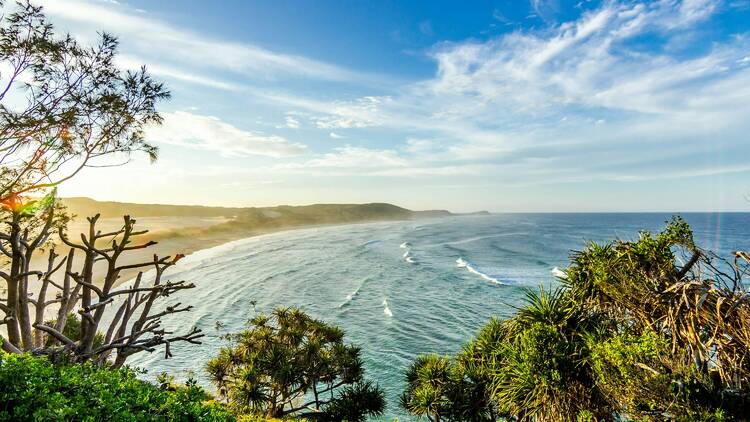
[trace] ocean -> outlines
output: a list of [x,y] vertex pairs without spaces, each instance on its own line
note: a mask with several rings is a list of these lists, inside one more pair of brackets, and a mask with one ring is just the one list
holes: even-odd
[[[672,214],[650,213],[618,214],[500,214],[321,227],[280,232],[237,241],[192,254],[179,263],[170,274],[170,279],[194,282],[197,288],[175,295],[172,301],[195,306],[191,312],[174,315],[164,321],[165,327],[184,331],[195,325],[206,333],[202,346],[175,344],[172,348],[174,357],[165,361],[163,353],[139,353],[127,363],[147,370],[146,378],[166,370],[181,379],[191,376],[210,388],[204,370],[205,362],[227,343],[220,335],[241,330],[256,312],[267,312],[278,306],[297,306],[313,316],[344,328],[347,341],[362,347],[367,377],[375,381],[387,392],[388,408],[381,420],[411,420],[399,406],[399,397],[404,388],[403,371],[419,353],[453,354],[492,316],[508,317],[521,302],[523,289],[556,283],[554,275],[567,266],[571,251],[584,249],[588,242],[637,238],[639,230],[659,231]],[[681,215],[692,225],[698,245],[730,258],[733,251],[750,249],[750,213],[691,213]]]

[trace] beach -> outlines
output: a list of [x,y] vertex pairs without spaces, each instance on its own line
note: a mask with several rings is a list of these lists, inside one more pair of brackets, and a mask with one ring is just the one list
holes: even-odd
[[[154,241],[158,243],[147,248],[137,249],[124,253],[118,262],[120,266],[151,261],[155,254],[159,257],[173,256],[177,254],[188,255],[199,250],[206,249],[244,238],[273,231],[272,229],[261,230],[250,230],[240,227],[233,230],[223,229],[216,229],[233,221],[223,217],[185,217],[165,216],[161,217],[144,217],[136,218],[136,230],[150,230],[146,234],[134,237],[134,245]],[[88,221],[84,218],[79,218],[69,224],[68,231],[68,236],[71,241],[80,242],[80,234],[88,232]],[[116,231],[122,226],[123,222],[122,218],[102,218],[97,223],[97,230],[104,232]],[[141,269],[128,269],[121,272],[116,285],[123,283],[134,278],[139,271],[148,271],[151,267],[145,267]],[[101,285],[106,271],[105,262],[101,261],[95,264],[94,273],[95,284]],[[80,268],[81,254],[76,257],[74,268]],[[65,244],[57,247],[62,251],[69,250]]]

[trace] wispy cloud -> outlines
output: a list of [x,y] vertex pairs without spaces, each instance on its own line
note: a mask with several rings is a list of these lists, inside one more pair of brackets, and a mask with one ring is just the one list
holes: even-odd
[[[430,53],[437,65],[435,78],[402,87],[399,94],[385,98],[367,97],[354,101],[331,103],[296,101],[297,106],[310,111],[329,114],[313,118],[317,126],[324,129],[339,127],[358,128],[379,127],[421,133],[428,138],[441,138],[443,142],[428,150],[413,141],[404,146],[403,151],[415,152],[421,147],[420,158],[444,166],[447,159],[465,164],[471,161],[506,163],[509,157],[523,157],[527,151],[542,155],[583,153],[587,150],[608,148],[628,154],[627,147],[636,140],[645,144],[662,158],[705,142],[708,135],[721,133],[725,142],[739,144],[745,139],[736,135],[750,130],[750,68],[744,65],[750,45],[750,38],[741,34],[723,43],[717,43],[697,55],[672,55],[665,49],[642,50],[633,40],[653,33],[666,44],[682,29],[689,30],[706,22],[718,9],[715,2],[699,0],[665,1],[654,2],[608,2],[598,9],[586,12],[576,21],[552,25],[542,30],[518,30],[483,42],[471,41],[438,44]],[[567,164],[563,160],[556,169],[561,172]],[[587,177],[594,180],[598,173],[591,171]],[[576,171],[587,173],[585,168],[576,167]],[[497,166],[496,171],[503,173],[503,166]]]
[[362,128],[381,125],[380,112],[383,107],[393,100],[389,97],[384,97],[366,96],[355,101],[345,102],[337,102],[326,108],[329,114],[324,116],[314,118],[317,127],[322,129],[345,128]]
[[[245,77],[273,79],[279,76],[309,78],[323,80],[357,82],[364,83],[369,80],[380,79],[375,75],[359,72],[299,55],[275,52],[256,45],[218,39],[177,27],[143,13],[134,13],[123,5],[81,0],[48,0],[43,3],[45,12],[55,19],[75,23],[71,29],[79,36],[92,36],[96,31],[105,30],[122,36],[122,40],[134,49],[149,54],[148,59],[154,59],[161,67],[163,61],[187,65],[192,69],[215,69],[240,74]],[[170,75],[180,78],[187,75],[183,73]],[[207,78],[194,77],[194,83]]]
[[266,135],[243,130],[216,117],[200,115],[184,111],[163,113],[164,121],[163,125],[152,128],[147,132],[147,137],[154,142],[216,152],[225,156],[250,156],[255,155],[273,157],[288,157],[298,155],[306,151],[306,147],[301,144],[292,142],[282,137],[274,135]]
[[294,129],[298,129],[300,128],[300,124],[299,120],[292,116],[286,116],[285,119],[285,125],[287,128]]
[[334,151],[323,155],[300,164],[293,164],[286,167],[289,168],[348,168],[352,169],[394,167],[402,167],[407,166],[407,161],[403,158],[394,150],[383,150],[371,149],[346,145],[347,146],[334,148]]

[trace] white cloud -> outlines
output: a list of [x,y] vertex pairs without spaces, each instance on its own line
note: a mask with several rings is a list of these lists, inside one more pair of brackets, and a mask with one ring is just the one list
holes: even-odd
[[314,118],[317,127],[322,129],[345,128],[362,128],[376,126],[382,123],[380,120],[380,109],[393,101],[390,97],[382,97],[368,96],[349,102],[338,102],[332,105],[328,115]]
[[300,124],[299,120],[298,120],[292,116],[286,116],[285,119],[285,125],[287,128],[294,129],[298,129],[300,128]]
[[311,159],[297,163],[280,164],[259,170],[263,172],[284,173],[299,173],[329,176],[361,176],[384,177],[411,177],[434,176],[476,175],[493,166],[470,164],[450,164],[436,165],[418,154],[405,154],[393,149],[375,149],[346,145],[342,147],[334,148],[332,152],[321,154]]
[[[141,16],[139,20],[117,8],[113,17],[99,13],[66,17],[89,26],[110,23],[128,40],[132,38],[146,51],[155,38],[165,43],[155,47],[167,62],[151,68],[154,73],[214,88],[243,91],[243,95],[281,108],[272,114],[287,113],[281,128],[317,128],[332,139],[356,139],[357,146],[331,142],[333,149],[311,151],[283,137],[244,131],[210,116],[184,115],[162,131],[162,141],[234,155],[258,154],[279,157],[308,153],[281,163],[247,169],[233,168],[225,172],[264,178],[269,174],[291,174],[290,179],[313,183],[307,176],[430,178],[431,183],[471,186],[488,180],[500,187],[602,181],[635,183],[650,180],[666,180],[747,172],[741,158],[750,152],[746,142],[750,127],[750,34],[741,34],[710,44],[700,37],[705,23],[722,8],[707,0],[612,1],[571,21],[533,29],[519,29],[482,41],[475,39],[437,44],[427,52],[437,67],[434,76],[415,83],[391,86],[385,93],[366,84],[363,75],[336,67],[328,75],[329,65],[309,59],[275,53],[246,44],[222,43]],[[359,84],[359,90],[324,90],[319,96],[303,97],[279,86],[240,86],[217,79],[224,75],[216,69],[253,77],[331,79]],[[535,1],[544,21],[554,22],[554,2]],[[684,50],[685,40],[701,44],[687,55]],[[73,0],[54,0],[61,4],[83,4]],[[373,92],[353,99],[351,92]],[[505,16],[497,14],[494,19],[505,23]],[[654,44],[644,48],[643,38]],[[182,72],[185,63],[195,63]],[[125,14],[125,22],[115,22]],[[144,36],[136,33],[144,26]]]
[[[491,171],[509,176],[508,163],[519,163],[512,176],[537,172],[537,163],[527,158],[558,159],[549,174],[568,172],[587,173],[586,167],[595,164],[570,161],[569,156],[609,147],[637,161],[641,151],[653,150],[654,156],[667,161],[678,151],[696,150],[718,134],[728,143],[738,145],[745,140],[735,134],[750,131],[750,71],[743,61],[750,46],[750,37],[740,35],[692,56],[671,56],[669,49],[644,51],[628,42],[654,32],[666,44],[680,33],[676,29],[693,30],[718,10],[711,1],[665,1],[634,3],[607,2],[599,9],[584,13],[577,21],[554,25],[542,30],[515,31],[484,42],[471,41],[439,44],[431,53],[438,67],[436,77],[402,88],[400,94],[389,97],[367,97],[354,101],[333,103],[293,100],[299,108],[326,115],[316,118],[318,128],[368,128],[373,126],[422,134],[409,140],[402,150],[419,156],[409,158],[415,166],[447,167],[453,165],[465,170],[473,163],[489,162],[502,163]],[[602,155],[596,165],[615,161],[615,156]],[[583,179],[592,180],[603,173],[591,171]],[[628,145],[644,144],[640,151]],[[657,166],[652,175],[664,171]],[[441,139],[434,144],[425,140]]]
[[438,65],[438,77],[425,85],[433,94],[469,96],[486,103],[513,103],[523,111],[542,110],[573,104],[648,112],[679,106],[675,91],[682,91],[688,84],[699,83],[706,78],[719,76],[741,51],[738,47],[718,48],[707,55],[689,60],[678,60],[667,56],[631,51],[623,43],[637,36],[695,23],[707,17],[714,9],[694,1],[678,3],[664,1],[651,4],[628,4],[610,3],[598,10],[586,13],[578,21],[561,24],[550,30],[538,32],[515,32],[483,43],[471,42],[446,45],[432,53]]
[[247,77],[275,78],[281,75],[338,81],[371,81],[375,76],[356,72],[334,65],[298,55],[274,52],[255,45],[212,38],[208,36],[173,26],[165,22],[141,13],[132,13],[128,8],[118,4],[107,4],[82,0],[49,0],[44,2],[44,11],[53,18],[72,23],[70,30],[79,36],[93,38],[97,30],[105,30],[121,36],[124,46],[150,55],[160,63],[164,61],[186,65],[193,69],[217,69],[241,74]]
[[[241,85],[234,84],[217,79],[203,76],[195,73],[188,73],[173,67],[157,64],[149,64],[147,67],[148,72],[154,75],[162,77],[168,77],[190,83],[227,91],[236,91],[242,89]],[[118,55],[115,60],[118,66],[124,69],[133,70],[140,69],[146,61],[127,55]]]
[[401,167],[407,166],[408,162],[395,151],[386,149],[371,149],[347,145],[342,147],[334,148],[333,152],[324,154],[320,157],[307,161],[300,165],[289,167],[318,168],[353,168],[357,169],[366,168]]
[[162,113],[164,120],[163,125],[151,128],[147,133],[147,137],[154,142],[181,146],[197,149],[217,152],[225,156],[248,156],[255,155],[273,157],[285,157],[298,155],[306,151],[305,146],[275,135],[265,135],[240,129],[216,117],[200,115],[184,111]]

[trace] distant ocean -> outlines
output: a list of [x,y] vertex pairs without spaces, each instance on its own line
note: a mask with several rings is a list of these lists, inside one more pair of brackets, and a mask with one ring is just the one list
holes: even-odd
[[[128,363],[149,370],[149,378],[164,370],[185,378],[189,373],[208,386],[203,367],[225,342],[219,336],[224,332],[241,330],[255,313],[250,301],[256,301],[257,312],[267,312],[278,306],[298,306],[313,316],[345,328],[347,340],[362,347],[368,376],[386,390],[389,407],[382,420],[410,420],[397,404],[404,386],[402,373],[419,352],[455,353],[492,316],[507,317],[513,313],[512,305],[518,305],[524,288],[555,283],[554,274],[567,266],[571,250],[582,250],[588,242],[636,238],[640,229],[659,231],[672,214],[631,213],[623,214],[504,214],[361,224],[296,230],[241,240],[190,255],[175,268],[170,277],[195,282],[197,288],[175,296],[174,300],[196,307],[192,312],[176,315],[164,323],[168,328],[187,329],[195,324],[207,333],[203,346],[174,345],[174,357],[166,361],[161,353],[140,353]],[[681,215],[692,225],[698,244],[729,258],[733,250],[750,249],[750,213],[690,213]],[[218,332],[215,321],[220,321],[225,328]]]

